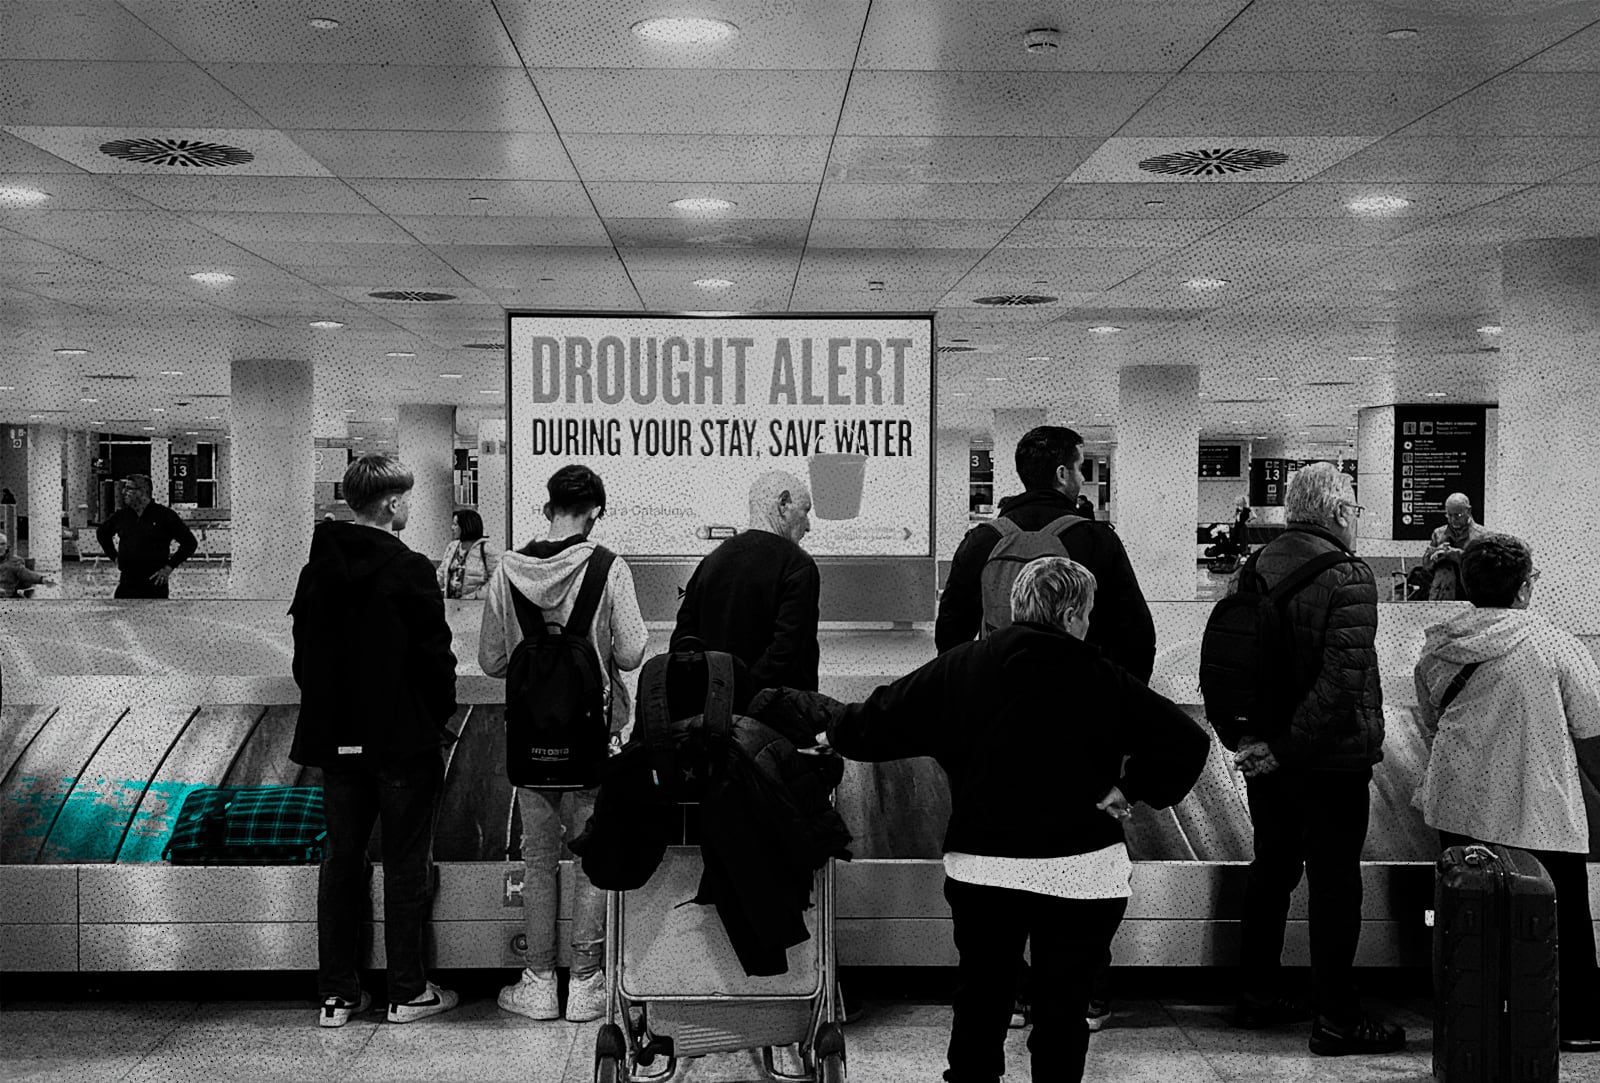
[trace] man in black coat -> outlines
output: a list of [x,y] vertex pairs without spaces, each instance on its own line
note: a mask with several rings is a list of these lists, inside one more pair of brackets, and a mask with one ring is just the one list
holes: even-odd
[[375,822],[381,820],[389,1022],[411,1022],[455,1007],[457,995],[426,980],[423,945],[432,902],[432,840],[434,816],[443,781],[441,746],[445,724],[455,710],[455,663],[443,601],[431,562],[405,545],[396,534],[406,525],[413,474],[403,464],[376,454],[357,459],[346,471],[342,488],[356,521],[323,523],[314,530],[309,562],[301,572],[292,608],[294,648],[293,673],[302,694],[291,758],[297,763],[322,769],[328,834],[318,891],[320,1026],[339,1027],[371,1002],[360,986],[357,967],[367,896],[367,849]]
[[672,637],[674,644],[686,637],[698,637],[708,649],[729,652],[744,663],[756,688],[788,687],[808,691],[818,690],[819,646],[817,636],[820,582],[816,561],[798,545],[810,528],[811,494],[803,481],[784,472],[767,472],[756,479],[751,488],[749,529],[723,542],[701,561],[687,584]]
[[97,539],[106,556],[118,566],[120,574],[114,597],[121,599],[136,598],[165,599],[169,597],[170,574],[196,551],[198,543],[190,529],[172,509],[153,502],[151,478],[135,473],[122,481],[124,505],[97,528]]

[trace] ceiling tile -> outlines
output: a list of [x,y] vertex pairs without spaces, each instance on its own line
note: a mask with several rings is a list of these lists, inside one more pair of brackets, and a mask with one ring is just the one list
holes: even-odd
[[1405,136],[1454,136],[1478,134],[1535,137],[1600,137],[1600,76],[1600,72],[1556,74],[1512,72],[1464,94],[1406,128]]
[[375,268],[381,268],[386,288],[405,289],[429,289],[455,292],[455,287],[466,287],[468,282],[445,261],[425,248],[417,247],[406,251],[413,253],[403,262],[393,260],[368,264],[361,262],[345,263],[283,264],[282,271],[304,282],[328,289],[358,286],[373,280]]
[[[42,127],[8,126],[6,130],[92,173],[156,176],[194,175],[192,168],[216,169],[216,176],[327,176],[327,171],[282,132],[262,129],[234,129],[123,127]],[[102,149],[109,144],[136,140],[137,146],[113,153]],[[127,151],[142,155],[132,160],[118,155]],[[157,161],[143,160],[143,155],[156,155]],[[173,161],[174,156],[188,161]]]
[[1053,187],[1049,184],[874,184],[828,183],[823,186],[816,213],[819,217],[881,219],[977,219],[988,218],[1015,219],[1026,214],[1048,195]]
[[[602,218],[638,218],[655,217],[694,221],[706,228],[734,227],[742,218],[808,218],[816,204],[817,188],[815,184],[751,184],[685,181],[640,183],[595,183],[588,185],[588,190]],[[730,208],[705,212],[681,211],[668,205],[674,200],[703,197],[721,198],[736,204]]]
[[1107,136],[1118,130],[1166,79],[1156,75],[1010,72],[858,72],[853,76],[838,131],[841,136],[1013,136],[1032,137]]
[[848,292],[824,283],[813,284],[802,282],[796,284],[789,301],[789,312],[932,312],[944,294],[942,290],[920,291],[915,290],[866,292],[858,288]]
[[1073,219],[1031,217],[1020,223],[1003,241],[1003,247],[1010,249],[1045,248],[1088,248],[1111,247],[1134,248],[1183,246],[1227,225],[1227,219],[1186,218],[1180,221],[1129,218]]
[[483,246],[441,246],[434,250],[438,257],[476,286],[486,291],[497,289],[532,287],[542,278],[549,277],[561,282],[586,276],[625,277],[622,264],[616,252],[609,248],[551,247]]
[[401,227],[382,215],[362,214],[352,215],[305,213],[232,214],[196,213],[188,216],[190,221],[247,249],[252,249],[257,245],[278,246],[295,241],[311,241],[340,244],[404,244],[414,240]]
[[46,193],[51,197],[44,202],[27,206],[0,205],[0,224],[25,216],[81,210],[112,210],[151,211],[150,204],[116,185],[106,178],[83,174],[79,172],[34,174],[8,171],[0,175],[0,182],[9,187],[22,187]]
[[970,249],[987,250],[999,242],[1013,226],[1009,219],[969,220],[900,219],[832,219],[820,217],[811,225],[808,243],[826,248],[890,248],[917,251],[943,249]]
[[[231,61],[282,63],[451,65],[466,64],[505,67],[518,65],[517,55],[490,0],[408,0],[404,3],[340,0],[332,6],[311,4],[197,4],[184,0],[118,0],[125,9],[196,62]],[[311,16],[337,14],[341,24],[336,30],[319,30],[308,25]]]
[[364,66],[292,64],[218,64],[205,70],[273,125],[288,129],[366,130],[458,132],[475,131],[514,131],[550,135],[554,131],[525,71],[519,68],[423,67],[406,65]]
[[391,216],[501,216],[570,218],[592,215],[592,205],[580,184],[574,182],[514,180],[354,179],[348,182],[351,188],[380,211]]
[[624,250],[620,255],[630,274],[645,272],[672,273],[686,280],[715,277],[735,279],[741,276],[761,274],[778,274],[793,277],[800,262],[801,252],[798,248],[776,249],[717,249],[666,247],[640,247]]
[[575,181],[576,177],[556,136],[521,133],[389,132],[338,132],[298,130],[287,133],[300,147],[341,177],[438,178]]
[[57,60],[92,60],[138,62],[183,62],[185,56],[117,5],[100,0],[49,0],[49,2],[7,3],[3,15],[4,34],[0,36],[0,59]]
[[958,289],[972,296],[1011,293],[1051,294],[1093,292],[1106,290],[1151,264],[1168,251],[1161,249],[1076,248],[1072,249],[1001,249],[992,252],[976,265]]
[[0,131],[0,174],[61,173],[75,173],[80,171],[76,166],[14,135]]
[[1290,184],[1259,182],[1247,184],[1217,183],[1205,178],[1193,178],[1189,183],[1179,184],[1165,182],[1100,184],[1074,182],[1061,185],[1032,213],[1031,218],[1097,219],[1102,218],[1148,218],[1168,220],[1177,223],[1193,218],[1210,219],[1235,217],[1293,188]]
[[1389,137],[1348,157],[1318,176],[1316,181],[1422,182],[1539,183],[1600,158],[1600,138],[1519,138],[1485,134],[1479,136]]
[[1584,30],[1569,37],[1527,61],[1521,67],[1521,71],[1537,71],[1600,72],[1600,19]]
[[[1299,71],[1379,72],[1464,71],[1497,72],[1515,65],[1578,29],[1595,17],[1589,5],[1546,2],[1496,4],[1474,13],[1469,5],[1398,4],[1371,0],[1254,0],[1186,68],[1192,72]],[[1399,29],[1416,30],[1414,38],[1389,39],[1386,32]]]
[[703,182],[814,183],[821,179],[824,163],[828,161],[829,142],[826,138],[752,135],[636,134],[571,134],[564,142],[584,183],[631,181],[698,181]]
[[[254,242],[251,248],[259,257],[286,269],[347,266],[380,267],[389,270],[419,269],[429,271],[443,270],[439,257],[422,245],[401,243],[383,244],[338,243],[314,241],[289,241],[285,242]],[[372,278],[370,270],[362,281]]]
[[[173,128],[265,128],[259,116],[194,65],[179,63],[149,63],[0,61],[0,101],[6,102],[5,119],[9,131],[15,126],[129,125],[143,130],[155,125]],[[176,130],[165,134],[184,136],[189,132]]]
[[629,218],[607,217],[604,224],[614,245],[620,247],[668,247],[687,246],[704,247],[711,250],[751,248],[799,248],[806,243],[808,223],[805,218],[719,220],[695,218]]
[[1272,133],[1278,136],[1381,136],[1395,131],[1473,86],[1482,76],[1477,72],[1410,72],[1386,74],[1381,80],[1360,72],[1301,71],[1273,73],[1183,73],[1173,78],[1131,118],[1118,134],[1125,137],[1176,136],[1185,141],[1196,132]]
[[910,292],[948,291],[984,257],[984,251],[943,249],[910,251],[888,249],[830,248],[808,246],[800,272],[799,283],[810,290],[831,286],[851,295],[865,291],[868,280],[882,282],[885,291]]
[[592,216],[583,218],[411,215],[395,217],[395,222],[423,245],[544,245],[603,246],[610,242],[600,220]]
[[643,69],[665,68],[782,69],[850,69],[869,4],[866,0],[832,0],[825,4],[774,4],[766,0],[719,0],[714,9],[700,12],[733,24],[739,31],[731,39],[708,45],[670,45],[648,41],[629,29],[646,18],[663,14],[662,6],[652,0],[614,0],[601,4],[536,1],[501,7],[501,13],[524,61],[532,68],[576,68]]
[[[1523,187],[1515,184],[1436,184],[1401,182],[1370,183],[1345,182],[1305,184],[1251,211],[1251,218],[1329,218],[1371,222],[1395,221],[1448,215],[1507,196]],[[1377,216],[1364,217],[1350,208],[1350,202],[1373,196],[1393,197],[1409,201],[1409,206]]]
[[109,183],[154,205],[178,212],[286,213],[305,211],[321,214],[374,214],[378,211],[340,179],[323,177],[245,177],[185,175],[177,176],[139,176],[119,174],[107,178]]
[[828,181],[866,183],[926,183],[969,182],[1011,183],[1063,180],[1101,144],[1099,139],[902,137],[836,138],[827,165]]
[[564,133],[665,133],[831,135],[835,131],[840,99],[847,83],[848,71],[765,71],[577,69],[539,69],[533,72],[537,87],[557,127]]
[[[1045,0],[1020,8],[1012,3],[980,3],[925,0],[876,0],[867,24],[858,64],[860,70],[961,71],[984,70],[1158,72],[1178,70],[1246,5],[1249,0],[1203,0],[1176,5],[1135,0]],[[1033,55],[1024,49],[1023,34],[1034,27],[1054,27],[1062,32],[1057,50]]]

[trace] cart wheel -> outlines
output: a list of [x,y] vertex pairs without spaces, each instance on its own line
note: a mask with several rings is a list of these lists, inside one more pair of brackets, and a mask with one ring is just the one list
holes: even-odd
[[620,1083],[623,1077],[621,1067],[623,1058],[626,1054],[626,1043],[621,1028],[615,1024],[606,1024],[600,1028],[596,1041],[595,1066],[595,1083]]
[[608,1057],[597,1061],[594,1079],[596,1083],[621,1083],[623,1078],[621,1067],[617,1059]]
[[813,1051],[818,1061],[818,1083],[845,1083],[846,1078],[844,1034],[837,1022],[827,1022],[818,1029]]
[[847,1076],[844,1061],[842,1055],[830,1055],[821,1061],[820,1070],[818,1075],[819,1083],[846,1083]]

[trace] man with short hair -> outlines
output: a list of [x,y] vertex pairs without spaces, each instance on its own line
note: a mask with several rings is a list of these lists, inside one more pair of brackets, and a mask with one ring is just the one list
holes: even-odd
[[171,509],[153,501],[151,479],[145,474],[132,474],[122,481],[123,506],[97,528],[97,539],[106,556],[119,567],[120,576],[114,597],[120,599],[140,598],[168,599],[170,574],[196,551],[199,543],[183,520]]
[[1465,597],[1460,586],[1460,561],[1462,552],[1468,543],[1485,534],[1485,529],[1473,519],[1471,500],[1464,494],[1457,491],[1447,497],[1444,506],[1446,522],[1434,530],[1423,556],[1423,566],[1432,573],[1427,596],[1428,600],[1452,600]]
[[[1286,626],[1292,630],[1298,672],[1316,675],[1295,705],[1283,731],[1243,736],[1234,759],[1246,778],[1255,854],[1249,869],[1242,925],[1241,969],[1244,984],[1234,1022],[1250,1029],[1304,1021],[1309,1013],[1281,987],[1281,958],[1290,896],[1304,872],[1310,883],[1310,948],[1315,1004],[1310,1050],[1320,1055],[1396,1052],[1405,1046],[1404,1029],[1364,1015],[1352,971],[1361,929],[1361,854],[1368,828],[1371,767],[1382,758],[1384,731],[1381,684],[1375,647],[1377,594],[1372,569],[1355,559],[1331,565],[1289,599]],[[1360,506],[1354,502],[1351,480],[1331,463],[1318,461],[1297,471],[1285,495],[1288,528],[1258,551],[1255,568],[1270,589],[1323,553],[1352,554]]]
[[441,742],[450,738],[445,726],[455,709],[456,662],[432,563],[396,536],[407,524],[413,473],[397,460],[369,454],[349,464],[342,490],[356,520],[319,523],[291,605],[294,644],[293,673],[302,695],[291,758],[298,764],[322,768],[327,830],[318,894],[320,1026],[340,1027],[371,1003],[357,973],[368,895],[367,850],[375,821],[381,823],[389,1022],[407,1023],[446,1011],[457,1005],[457,994],[439,987],[425,977],[424,947],[433,893],[432,837],[444,770]]
[[722,543],[702,560],[690,578],[678,612],[672,642],[697,636],[708,649],[731,653],[748,667],[754,688],[788,687],[808,691],[818,690],[819,645],[818,638],[820,579],[815,560],[798,545],[810,528],[811,494],[806,484],[792,474],[774,471],[762,474],[752,484],[749,499],[749,528]]
[[[517,592],[540,609],[545,621],[565,626],[573,614],[585,576],[598,548],[588,537],[605,511],[606,497],[602,479],[587,466],[572,464],[558,470],[547,481],[549,499],[542,509],[550,525],[545,538],[502,556],[486,587],[479,648],[479,663],[488,677],[503,678],[509,671],[511,655],[524,638],[516,610]],[[563,845],[581,833],[594,811],[598,788],[563,791],[521,787],[516,795],[523,826],[525,967],[517,983],[502,988],[497,1003],[504,1010],[540,1021],[561,1016],[555,968],[558,888],[557,871]],[[613,559],[588,630],[610,698],[612,736],[619,735],[630,719],[628,693],[617,672],[638,669],[648,640],[630,568],[620,556]],[[574,912],[571,923],[571,958],[566,1015],[569,1022],[588,1022],[604,1013],[606,1003],[605,952],[605,894],[591,885],[579,862],[574,862]]]

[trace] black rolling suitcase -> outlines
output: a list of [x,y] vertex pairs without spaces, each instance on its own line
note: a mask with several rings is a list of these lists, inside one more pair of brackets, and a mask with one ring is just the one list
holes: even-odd
[[1442,1083],[1557,1083],[1559,1071],[1556,900],[1549,874],[1531,853],[1510,847],[1473,845],[1447,848],[1437,862],[1433,948],[1435,1003],[1433,1071]]

